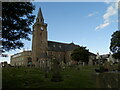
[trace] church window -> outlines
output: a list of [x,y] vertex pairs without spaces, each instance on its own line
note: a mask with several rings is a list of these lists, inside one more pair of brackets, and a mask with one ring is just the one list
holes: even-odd
[[55,47],[55,45],[52,46]]
[[58,47],[61,48],[61,45]]
[[43,19],[41,19],[41,22],[43,22]]
[[38,58],[36,58],[36,61],[38,61]]

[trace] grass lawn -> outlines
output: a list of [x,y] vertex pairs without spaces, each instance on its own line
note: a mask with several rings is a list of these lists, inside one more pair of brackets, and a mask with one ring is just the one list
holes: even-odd
[[74,67],[69,67],[64,70],[61,71],[62,77],[63,77],[63,81],[59,82],[51,82],[51,79],[52,73],[49,73],[48,78],[45,78],[44,76],[44,72],[38,68],[27,68],[23,67],[17,68],[12,67],[8,68],[3,68],[2,71],[2,82],[3,88],[33,88],[93,88],[97,87],[95,85],[95,74],[94,67],[89,66],[85,66],[83,67],[81,68],[83,69],[78,70]]

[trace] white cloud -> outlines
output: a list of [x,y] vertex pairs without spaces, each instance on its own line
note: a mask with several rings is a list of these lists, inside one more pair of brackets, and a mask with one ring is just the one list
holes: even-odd
[[106,13],[103,15],[104,22],[109,22],[111,20],[109,20],[111,16],[115,15],[116,13],[117,15],[117,9],[112,6],[109,6],[107,9]]
[[94,13],[89,13],[88,16],[89,17],[93,16],[99,12],[92,12]]
[[[112,23],[111,16],[117,15],[118,7],[118,1],[120,1],[120,0],[116,0],[116,2],[112,3],[114,2],[111,3],[110,1],[110,5],[107,9],[103,16],[103,20],[104,20],[103,24],[98,25],[95,29],[95,30],[102,29],[110,25],[111,21]],[[109,0],[104,0],[107,1]]]
[[109,25],[111,23],[103,23],[105,24],[101,24],[95,28],[96,30],[105,28],[105,27]]
[[109,4],[110,2],[110,0],[104,0],[105,3]]

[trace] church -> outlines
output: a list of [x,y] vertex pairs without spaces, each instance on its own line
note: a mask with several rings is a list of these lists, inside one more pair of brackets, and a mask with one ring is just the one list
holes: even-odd
[[[52,60],[54,58],[60,62],[62,64],[70,65],[72,64],[71,55],[72,51],[76,48],[81,47],[78,45],[73,44],[75,43],[65,43],[50,41],[48,41],[47,36],[47,25],[48,24],[44,23],[44,19],[41,8],[40,8],[38,12],[38,14],[36,20],[36,21],[33,26],[33,30],[32,45],[32,51],[25,51],[15,54],[11,56],[11,60],[10,62],[12,66],[27,66],[31,65],[37,67],[45,67],[46,63],[48,64],[46,65],[51,65],[53,63]],[[91,60],[95,59],[96,55],[92,53],[90,53],[90,60],[88,61],[93,61]]]

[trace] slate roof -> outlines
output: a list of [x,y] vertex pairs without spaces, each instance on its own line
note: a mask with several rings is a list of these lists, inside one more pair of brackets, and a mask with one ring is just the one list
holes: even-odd
[[98,56],[97,55],[91,52],[90,53],[89,51],[90,55],[94,56]]
[[74,43],[69,43],[71,44],[57,42],[52,41],[48,41],[48,50],[50,51],[63,52],[70,51],[74,50],[74,49],[79,47],[79,45],[75,45]]

